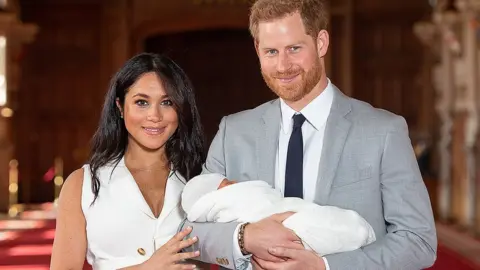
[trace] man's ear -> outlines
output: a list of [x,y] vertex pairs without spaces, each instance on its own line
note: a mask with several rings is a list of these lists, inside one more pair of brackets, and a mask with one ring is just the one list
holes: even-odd
[[121,116],[122,119],[123,117],[123,109],[120,103],[119,98],[116,98],[116,104],[118,109],[119,109]]
[[329,44],[329,35],[327,31],[325,30],[321,30],[318,35],[317,38],[316,43],[317,41],[317,52],[319,56],[319,57],[323,58],[326,54],[328,50]]

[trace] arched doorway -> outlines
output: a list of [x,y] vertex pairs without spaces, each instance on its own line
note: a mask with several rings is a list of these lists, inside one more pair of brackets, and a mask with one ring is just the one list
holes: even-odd
[[197,100],[208,143],[210,143],[218,129],[221,118],[226,115],[254,107],[275,97],[265,84],[261,75],[257,57],[254,48],[252,39],[247,29],[217,29],[213,30],[203,30],[169,34],[163,34],[150,37],[145,40],[145,51],[166,54],[177,62],[185,71],[192,81],[196,91]]

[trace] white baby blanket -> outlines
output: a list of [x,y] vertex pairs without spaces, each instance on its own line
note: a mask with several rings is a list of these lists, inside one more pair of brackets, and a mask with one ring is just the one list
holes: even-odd
[[225,177],[219,174],[204,174],[191,179],[185,187],[182,196],[182,206],[187,215],[188,220],[192,222],[255,222],[273,214],[291,211],[296,212],[283,222],[284,226],[294,231],[302,241],[306,249],[312,250],[321,256],[336,253],[354,250],[371,243],[375,241],[375,234],[369,223],[356,212],[332,206],[322,206],[296,198],[284,198],[282,194],[263,181],[252,181],[240,182],[217,190],[220,183]]

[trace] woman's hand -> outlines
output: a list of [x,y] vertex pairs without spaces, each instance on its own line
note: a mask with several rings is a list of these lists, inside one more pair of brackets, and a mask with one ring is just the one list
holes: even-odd
[[181,252],[183,248],[189,247],[198,241],[197,237],[190,238],[185,240],[184,239],[192,230],[191,226],[186,228],[186,229],[178,233],[173,237],[152,255],[152,257],[142,264],[142,268],[152,270],[158,269],[167,270],[181,270],[194,269],[197,267],[193,264],[186,264],[182,261],[190,259],[200,256],[200,251],[190,252]]

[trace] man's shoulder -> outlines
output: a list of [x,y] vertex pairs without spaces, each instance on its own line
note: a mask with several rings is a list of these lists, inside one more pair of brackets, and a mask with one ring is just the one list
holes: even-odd
[[349,116],[350,120],[355,124],[358,124],[365,128],[373,128],[376,130],[390,130],[394,128],[406,126],[405,119],[401,116],[387,110],[381,108],[377,108],[366,102],[358,100],[353,98],[349,98],[350,102],[352,106],[352,112]]
[[274,106],[278,105],[278,99],[274,99],[264,103],[254,108],[245,110],[232,114],[226,116],[225,118],[229,125],[234,125],[253,124],[259,122],[262,118],[266,111],[270,109]]

